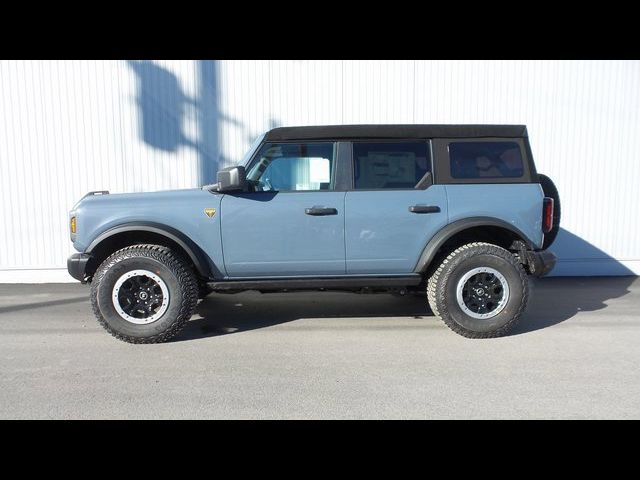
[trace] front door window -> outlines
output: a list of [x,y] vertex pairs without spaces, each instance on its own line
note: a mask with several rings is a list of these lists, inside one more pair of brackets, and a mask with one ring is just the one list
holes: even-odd
[[261,148],[247,174],[247,178],[254,191],[264,192],[307,191],[314,191],[331,190],[334,158],[334,143],[267,143]]

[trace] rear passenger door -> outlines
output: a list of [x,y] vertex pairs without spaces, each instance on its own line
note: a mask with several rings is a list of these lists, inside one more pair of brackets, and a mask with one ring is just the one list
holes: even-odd
[[427,181],[432,171],[432,156],[429,140],[402,141],[384,140],[352,141],[350,164],[352,181],[345,198],[345,238],[347,274],[404,274],[412,272],[424,247],[430,238],[447,223],[447,201],[445,188]]

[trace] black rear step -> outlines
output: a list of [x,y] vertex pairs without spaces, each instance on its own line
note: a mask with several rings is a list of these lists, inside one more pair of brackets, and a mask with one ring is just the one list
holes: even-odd
[[213,289],[218,291],[231,290],[292,290],[307,289],[334,288],[339,289],[344,288],[383,287],[399,287],[419,285],[422,281],[422,276],[418,274],[410,274],[412,275],[387,277],[340,277],[318,278],[272,278],[245,280],[232,280],[208,282],[208,286]]

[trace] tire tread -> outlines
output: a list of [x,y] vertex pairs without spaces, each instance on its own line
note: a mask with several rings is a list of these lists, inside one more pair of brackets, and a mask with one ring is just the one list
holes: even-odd
[[[140,344],[160,343],[171,339],[181,331],[194,313],[198,300],[198,284],[193,270],[184,258],[174,252],[169,247],[151,244],[136,244],[118,250],[104,260],[95,273],[91,288],[91,300],[93,312],[101,326],[109,333],[116,338],[129,343]],[[137,337],[124,334],[113,329],[103,316],[98,303],[98,290],[102,279],[107,271],[123,259],[141,257],[150,258],[158,261],[173,271],[182,287],[183,292],[179,312],[175,321],[164,332],[148,337]]]
[[[439,318],[454,332],[468,338],[493,338],[503,336],[509,332],[519,321],[528,301],[529,292],[527,275],[524,269],[513,254],[499,246],[484,242],[473,242],[462,246],[452,251],[441,263],[428,280],[427,294],[429,304],[435,316]],[[449,315],[445,297],[447,281],[452,272],[451,264],[461,258],[472,254],[489,254],[498,256],[506,260],[514,266],[519,275],[522,286],[523,294],[522,299],[516,313],[509,322],[497,329],[489,332],[478,332],[466,329],[460,325]]]

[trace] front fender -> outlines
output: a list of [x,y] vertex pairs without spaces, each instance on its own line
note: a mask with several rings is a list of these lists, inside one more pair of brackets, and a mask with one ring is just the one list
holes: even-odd
[[103,242],[114,236],[127,232],[137,232],[141,231],[155,233],[163,236],[178,244],[187,254],[195,266],[198,273],[202,276],[207,277],[211,276],[212,270],[214,270],[214,277],[220,277],[219,272],[215,272],[216,268],[214,263],[198,245],[185,235],[176,229],[169,226],[152,222],[129,222],[109,229],[98,235],[90,244],[84,252],[90,256],[98,246]]
[[111,236],[137,230],[150,232],[165,236],[182,247],[197,267],[199,273],[210,272],[215,277],[224,275],[220,227],[220,201],[222,196],[198,189],[128,194],[115,194],[86,197],[75,207],[73,214],[77,217],[77,232],[74,242],[74,248],[80,253],[89,253]]

